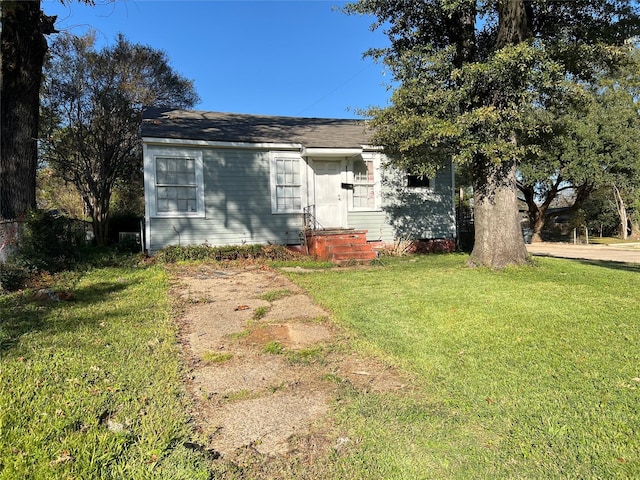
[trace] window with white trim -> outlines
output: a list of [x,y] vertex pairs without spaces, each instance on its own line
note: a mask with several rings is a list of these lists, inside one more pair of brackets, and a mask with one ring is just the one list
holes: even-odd
[[352,205],[354,209],[363,209],[368,210],[375,209],[376,205],[375,190],[374,165],[373,160],[362,160],[358,159],[353,161],[353,203]]
[[153,185],[152,212],[154,216],[177,217],[186,216],[191,217],[204,216],[204,204],[202,162],[201,154],[196,153],[192,155],[178,156],[173,154],[153,156]]
[[408,172],[407,175],[407,187],[412,188],[433,188],[433,179],[426,176],[415,175]]
[[298,213],[302,211],[302,190],[301,167],[301,161],[299,156],[276,154],[272,159],[271,165],[272,207],[272,213]]

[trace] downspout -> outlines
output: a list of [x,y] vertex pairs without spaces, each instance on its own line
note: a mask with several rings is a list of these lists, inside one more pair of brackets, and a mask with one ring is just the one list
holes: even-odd
[[150,247],[151,235],[150,231],[151,227],[150,213],[150,195],[151,189],[149,176],[153,165],[149,165],[147,146],[143,141],[143,167],[144,189],[144,203],[145,207],[144,230],[144,248],[149,255],[151,252]]

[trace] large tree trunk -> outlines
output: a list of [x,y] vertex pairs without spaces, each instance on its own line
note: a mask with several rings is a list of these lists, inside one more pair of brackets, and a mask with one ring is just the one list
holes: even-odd
[[527,251],[525,246],[521,229],[516,192],[516,166],[515,162],[504,163],[497,165],[488,160],[476,160],[473,165],[474,183],[475,244],[468,263],[473,266],[487,266],[493,268],[503,268],[509,265],[525,264],[527,260]]
[[1,65],[0,122],[0,219],[15,219],[36,205],[35,190],[39,105],[39,93],[42,75],[42,68],[47,46],[45,35],[53,32],[54,18],[44,16],[40,9],[40,0],[27,1],[2,1]]
[[[522,233],[517,200],[516,160],[512,160],[496,164],[489,159],[478,157],[473,162],[475,233],[474,247],[468,263],[473,266],[487,266],[493,268],[503,268],[509,265],[523,264],[527,262],[527,252]],[[511,44],[517,44],[531,37],[530,19],[524,0],[499,0],[498,5],[499,20],[496,44],[497,50]],[[514,134],[512,141],[516,142]]]

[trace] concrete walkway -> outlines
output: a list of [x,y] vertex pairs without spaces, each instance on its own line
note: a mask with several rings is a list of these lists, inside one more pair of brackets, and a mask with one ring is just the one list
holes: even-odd
[[547,256],[576,259],[580,259],[610,261],[632,263],[640,264],[640,243],[633,243],[609,245],[592,245],[546,242],[541,243],[527,244],[526,246],[529,253],[535,256]]

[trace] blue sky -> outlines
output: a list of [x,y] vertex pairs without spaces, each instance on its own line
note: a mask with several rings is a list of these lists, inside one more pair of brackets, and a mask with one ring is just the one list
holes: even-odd
[[42,0],[43,10],[50,15],[58,15],[57,29],[80,35],[94,28],[102,45],[114,43],[117,33],[121,32],[132,42],[148,45],[166,52],[174,69],[194,82],[202,101],[195,108],[202,110],[293,116],[341,118],[359,118],[358,109],[386,105],[390,94],[387,88],[389,77],[385,77],[383,66],[361,56],[368,48],[386,46],[388,42],[382,31],[371,32],[369,28],[373,18],[346,15],[334,9],[345,2],[316,0],[290,0],[286,1],[256,0],[215,1],[211,0],[97,0],[95,6],[90,7],[72,0],[63,5],[59,0]]

